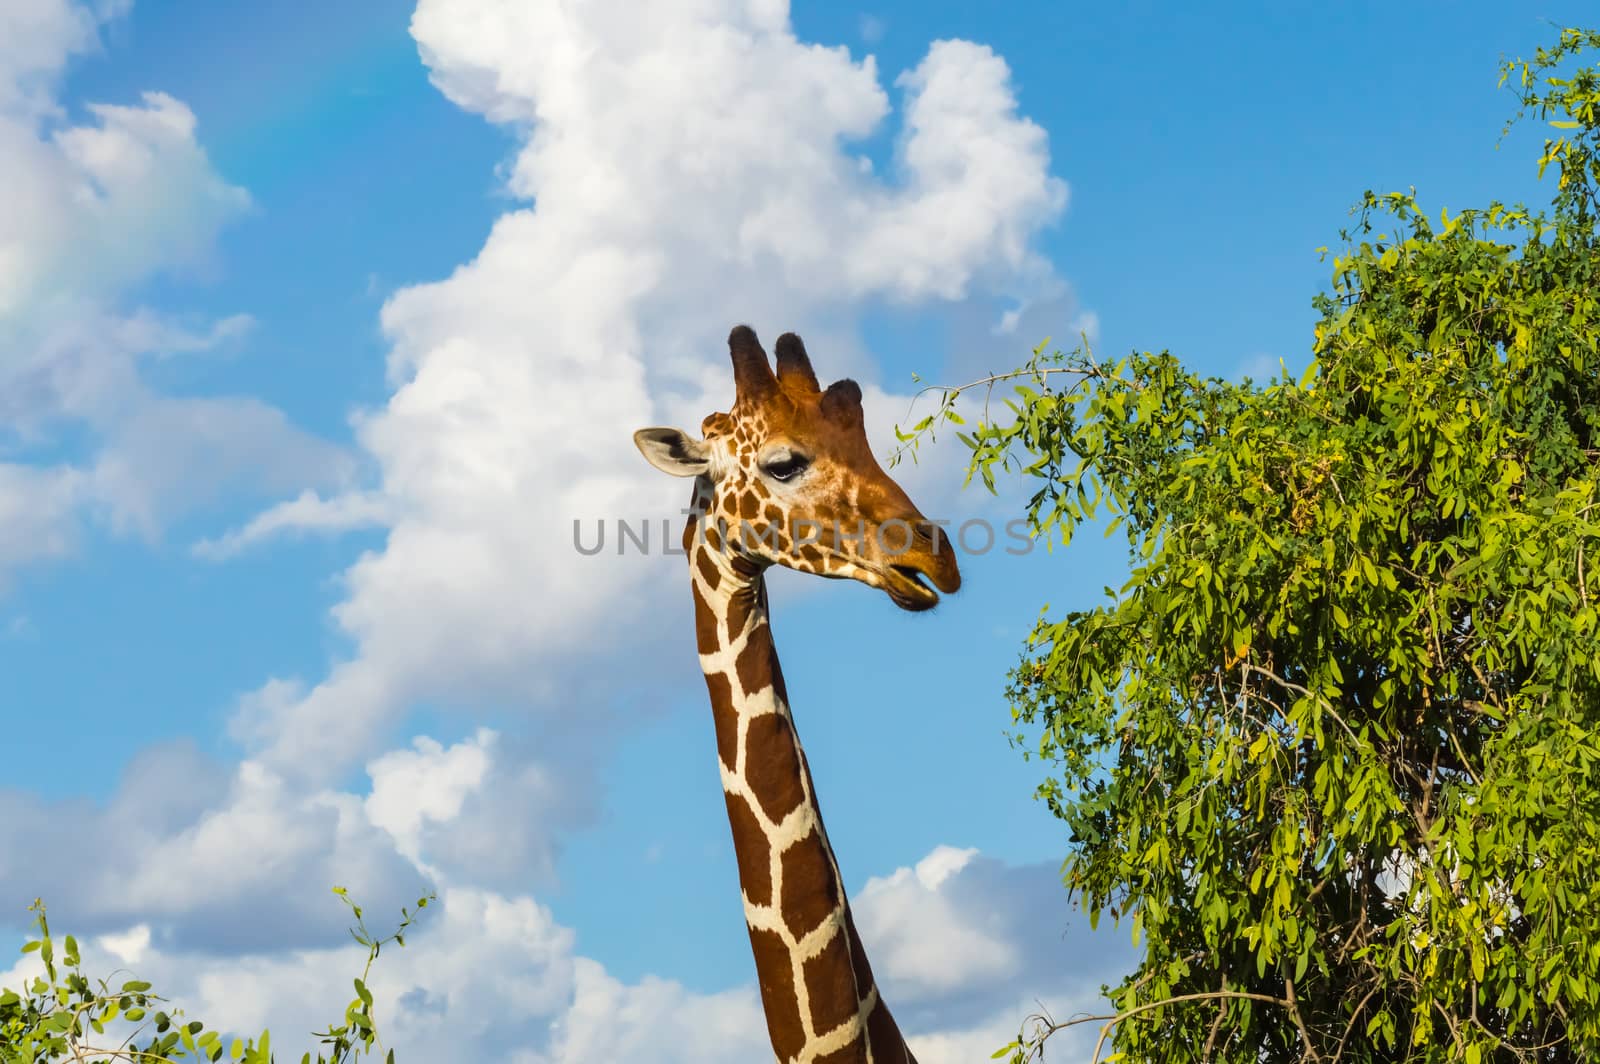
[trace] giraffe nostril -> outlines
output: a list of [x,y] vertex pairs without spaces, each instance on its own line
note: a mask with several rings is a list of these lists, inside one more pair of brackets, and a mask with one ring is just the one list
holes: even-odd
[[949,538],[943,528],[933,522],[924,520],[914,523],[913,527],[921,546],[937,555],[953,551],[953,547]]

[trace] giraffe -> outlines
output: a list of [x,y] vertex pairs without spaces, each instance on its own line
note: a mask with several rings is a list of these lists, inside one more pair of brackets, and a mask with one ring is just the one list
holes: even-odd
[[878,588],[905,610],[926,610],[961,585],[954,550],[942,529],[925,518],[873,457],[864,430],[860,388],[848,379],[821,390],[800,337],[788,332],[776,340],[776,374],[754,332],[741,324],[728,337],[737,394],[732,410],[705,417],[700,440],[674,428],[646,428],[634,440],[650,464],[672,475],[695,478],[693,501],[683,539],[689,561],[699,659],[710,696],[722,785],[734,843],[745,914],[771,1045],[781,1064],[916,1064],[882,998],[857,933],[792,716],[772,635],[763,573],[773,563],[829,578],[851,578]]

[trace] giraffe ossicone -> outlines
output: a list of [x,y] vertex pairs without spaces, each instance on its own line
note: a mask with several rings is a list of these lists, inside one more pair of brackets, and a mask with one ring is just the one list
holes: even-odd
[[737,399],[729,412],[708,415],[699,438],[674,428],[646,428],[634,440],[649,462],[671,475],[696,478],[691,513],[684,535],[693,592],[697,646],[711,701],[721,777],[735,848],[746,918],[771,1044],[782,1064],[916,1064],[875,982],[858,935],[794,724],[771,632],[763,571],[775,564],[826,577],[855,579],[885,592],[903,610],[925,610],[961,585],[954,549],[942,529],[925,518],[874,458],[865,435],[859,386],[847,379],[821,389],[800,337],[786,333],[775,343],[776,372],[751,329],[741,324],[729,336]]

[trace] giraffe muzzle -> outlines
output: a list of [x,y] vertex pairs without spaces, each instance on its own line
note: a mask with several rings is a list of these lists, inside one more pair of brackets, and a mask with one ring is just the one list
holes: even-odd
[[941,595],[926,582],[926,574],[912,565],[889,565],[884,572],[884,589],[897,606],[908,611],[920,611],[929,609],[938,604]]

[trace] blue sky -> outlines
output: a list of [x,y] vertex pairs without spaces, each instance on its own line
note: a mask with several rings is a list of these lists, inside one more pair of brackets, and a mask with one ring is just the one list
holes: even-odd
[[[1587,13],[1579,4],[1075,5],[660,3],[641,27],[618,4],[224,2],[9,0],[0,29],[0,136],[13,179],[0,195],[0,378],[0,500],[0,704],[10,725],[0,825],[0,922],[19,931],[35,894],[113,957],[169,977],[231,1021],[294,1032],[324,1019],[294,947],[343,979],[332,881],[393,901],[424,882],[442,890],[446,909],[388,984],[438,1005],[399,1038],[424,1060],[464,1002],[427,979],[454,970],[519,988],[508,1024],[473,1036],[477,1050],[549,1062],[636,1051],[642,1059],[742,1060],[762,1042],[679,558],[582,558],[570,549],[571,521],[676,514],[682,485],[660,483],[626,442],[644,419],[693,424],[731,394],[721,339],[734,321],[805,334],[821,374],[862,379],[879,435],[905,410],[913,373],[947,382],[1014,365],[1043,337],[1089,329],[1099,352],[1168,347],[1197,368],[1231,377],[1304,362],[1321,260],[1361,190],[1414,187],[1431,210],[1537,196],[1526,129],[1495,145],[1511,106],[1495,67]],[[1007,745],[1003,679],[1037,610],[1093,600],[1123,565],[1112,545],[1085,539],[1063,553],[967,558],[965,590],[930,616],[904,616],[862,588],[775,581],[776,635],[832,838],[893,1002],[932,1060],[974,1059],[1037,998],[1076,1002],[1125,963],[1123,932],[1088,934],[1054,884],[1065,839],[1030,795],[1039,770]],[[924,510],[1004,517],[1007,505],[959,491],[960,453],[941,447],[906,477]],[[670,1053],[641,1032],[584,1028],[600,1001],[670,1012],[688,1031]],[[207,996],[201,974],[257,971],[256,1013]],[[919,971],[920,942],[945,943],[955,976]],[[764,50],[756,67],[717,50],[730,32]],[[1022,305],[1014,333],[993,326]]]

